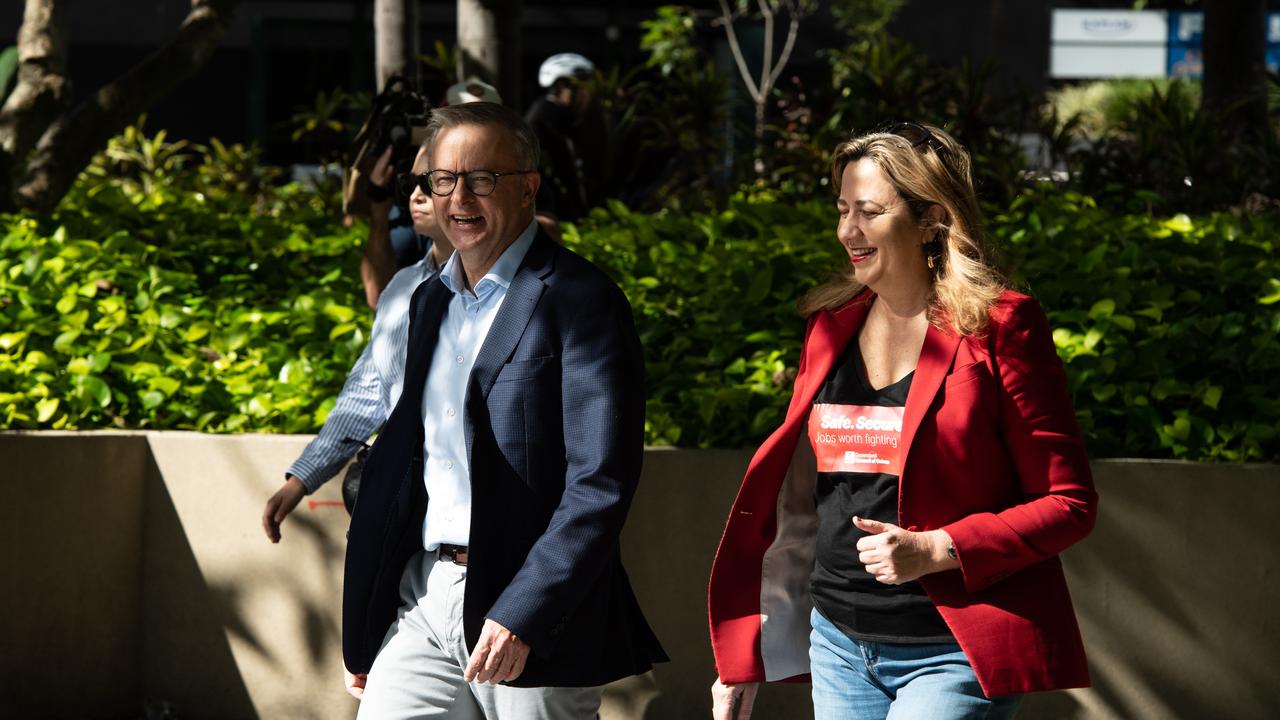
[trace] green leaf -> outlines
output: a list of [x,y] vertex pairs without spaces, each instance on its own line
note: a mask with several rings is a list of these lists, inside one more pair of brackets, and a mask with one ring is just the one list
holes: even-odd
[[60,400],[56,398],[48,398],[37,401],[36,405],[37,417],[37,422],[42,423],[46,423],[52,418],[59,408]]
[[81,377],[80,386],[83,395],[87,398],[101,407],[105,408],[111,403],[111,392],[107,383],[100,378],[92,375]]
[[1178,417],[1172,425],[1165,424],[1164,431],[1177,440],[1185,442],[1189,439],[1191,427],[1190,421],[1185,417]]
[[195,342],[200,340],[209,335],[213,328],[210,322],[203,321],[198,321],[188,326],[184,332],[183,337],[189,342]]
[[1116,301],[1110,298],[1104,298],[1094,303],[1089,311],[1090,318],[1097,320],[1111,317],[1116,308]]
[[330,340],[334,340],[358,329],[358,327],[355,323],[347,322],[333,326],[328,336]]
[[71,352],[75,342],[81,334],[79,330],[69,330],[59,334],[52,344],[53,348],[59,352],[63,353],[67,353]]
[[0,350],[7,352],[16,349],[19,344],[27,337],[27,332],[23,331],[0,334]]
[[161,392],[166,397],[171,396],[181,388],[181,383],[172,377],[164,376],[149,378],[148,385],[149,389]]
[[1189,216],[1181,213],[1172,217],[1165,223],[1165,227],[1172,231],[1184,234],[1191,233],[1195,228]]
[[1092,388],[1091,392],[1094,398],[1100,402],[1106,402],[1116,395],[1117,389],[1116,385],[1108,384],[1109,385],[1096,386]]
[[[306,368],[303,363],[295,361],[290,361],[282,365],[277,377],[279,382],[291,385],[295,385],[299,383],[305,378],[306,372]],[[333,333],[329,335],[333,340]]]
[[348,323],[354,318],[356,314],[355,310],[348,306],[333,304],[325,306],[323,313],[329,318],[338,323]]
[[89,355],[90,372],[97,374],[105,370],[110,364],[112,357],[111,353],[93,353]]
[[1264,295],[1258,299],[1259,304],[1270,305],[1280,302],[1280,280],[1272,278],[1267,280],[1267,289]]
[[1210,408],[1217,409],[1221,400],[1223,393],[1223,387],[1215,385],[1211,385],[1206,388],[1202,397],[1202,402]]

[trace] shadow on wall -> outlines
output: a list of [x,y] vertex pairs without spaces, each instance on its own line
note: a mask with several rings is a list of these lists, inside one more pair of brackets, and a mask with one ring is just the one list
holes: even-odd
[[[176,718],[257,718],[257,714],[231,649],[232,640],[261,648],[246,628],[237,606],[234,587],[211,585],[205,579],[158,464],[149,456],[145,484],[145,522],[143,526],[142,599],[142,697],[148,702],[168,704]],[[126,666],[117,671],[131,672]]]
[[1280,467],[1260,465],[1218,465],[1149,461],[1107,461],[1094,464],[1101,496],[1099,524],[1091,536],[1065,556],[1067,572],[1089,656],[1094,687],[1090,690],[1034,696],[1025,701],[1022,717],[1121,718],[1280,718],[1280,674],[1274,671],[1280,656],[1280,626],[1275,619],[1280,604],[1280,523]]

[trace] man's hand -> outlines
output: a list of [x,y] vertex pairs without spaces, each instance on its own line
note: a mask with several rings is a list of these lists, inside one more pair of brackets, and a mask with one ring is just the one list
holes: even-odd
[[280,524],[294,509],[305,494],[305,488],[299,479],[292,475],[288,475],[285,483],[267,502],[262,520],[264,532],[272,543],[277,543],[281,540]]
[[464,679],[468,682],[490,683],[495,684],[516,679],[523,671],[530,650],[529,646],[500,624],[487,618],[464,673]]
[[343,671],[344,677],[344,685],[347,692],[358,700],[362,699],[367,679],[367,674],[354,674],[347,670],[344,665]]
[[712,720],[749,720],[752,712],[754,701],[759,689],[759,683],[743,683],[731,685],[724,685],[718,677],[711,690],[713,699]]
[[898,585],[915,580],[924,575],[958,567],[958,562],[950,558],[947,551],[952,541],[945,531],[911,532],[892,524],[853,516],[852,521],[857,528],[871,534],[858,540],[856,548],[859,552],[859,560],[876,580],[884,584]]

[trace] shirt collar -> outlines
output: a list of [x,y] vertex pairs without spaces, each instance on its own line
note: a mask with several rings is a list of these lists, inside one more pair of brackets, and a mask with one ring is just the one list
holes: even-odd
[[[508,288],[536,235],[537,221],[532,219],[515,241],[504,251],[495,263],[473,289],[475,297],[487,295],[496,287]],[[451,292],[468,297],[469,293],[464,292],[465,285],[464,272],[459,253],[455,250],[446,262],[439,274],[441,280]]]
[[426,245],[426,253],[424,259],[424,269],[427,274],[439,272],[442,266],[436,259],[434,255],[434,241],[429,239]]

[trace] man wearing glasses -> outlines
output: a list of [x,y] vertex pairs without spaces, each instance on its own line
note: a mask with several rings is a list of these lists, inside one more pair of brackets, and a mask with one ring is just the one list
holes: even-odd
[[437,277],[420,286],[411,304],[409,346],[403,392],[369,457],[349,536],[343,610],[343,653],[364,718],[594,718],[605,682],[645,671],[666,657],[639,610],[620,561],[619,536],[641,469],[644,400],[641,350],[626,298],[600,270],[550,240],[534,221],[534,198],[539,186],[537,139],[517,114],[497,104],[474,103],[436,109],[427,129],[430,171],[416,177],[419,188],[431,193],[437,222],[456,250]]

